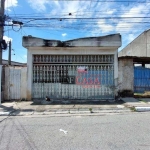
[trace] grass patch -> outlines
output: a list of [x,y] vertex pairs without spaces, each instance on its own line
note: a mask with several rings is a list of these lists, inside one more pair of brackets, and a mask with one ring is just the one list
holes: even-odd
[[92,108],[89,108],[90,113],[93,113]]
[[150,98],[150,91],[146,91],[143,93],[134,93],[134,97],[137,98]]
[[142,99],[139,99],[139,101],[146,103],[147,103],[147,101]]
[[130,109],[132,112],[136,112],[136,110],[134,106],[132,107],[130,107]]

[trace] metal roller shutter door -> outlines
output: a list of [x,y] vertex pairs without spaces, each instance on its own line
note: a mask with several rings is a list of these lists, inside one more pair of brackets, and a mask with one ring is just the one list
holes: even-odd
[[48,96],[54,99],[87,99],[85,100],[92,99],[114,99],[114,56],[112,55],[56,55],[34,55],[33,62],[33,89],[32,98],[37,99],[41,98],[42,99]]

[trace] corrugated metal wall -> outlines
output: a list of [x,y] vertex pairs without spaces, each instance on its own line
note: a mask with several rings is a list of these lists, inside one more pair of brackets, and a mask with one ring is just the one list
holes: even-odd
[[114,99],[114,55],[34,55],[33,58],[33,79],[32,98],[39,99],[39,98],[43,99],[47,96],[56,99],[87,99],[85,100],[92,99]]
[[[114,99],[114,70],[113,65],[108,65],[104,64],[106,65],[43,65],[45,66],[34,65],[33,80],[33,98],[43,98],[47,96],[57,99]],[[86,71],[81,69],[86,67]]]
[[6,67],[2,66],[2,70],[1,77],[2,78],[1,83],[1,92],[2,90],[1,95],[2,93],[1,98],[2,98],[1,101],[4,101],[4,90],[5,86],[4,88],[5,84],[5,68]]
[[6,66],[5,69],[5,83],[4,96],[4,100],[15,100],[26,99],[26,95],[27,79],[27,68],[25,67],[14,67]]
[[150,91],[150,70],[149,68],[139,67],[135,67],[134,70],[134,92],[137,93],[144,93],[146,91]]

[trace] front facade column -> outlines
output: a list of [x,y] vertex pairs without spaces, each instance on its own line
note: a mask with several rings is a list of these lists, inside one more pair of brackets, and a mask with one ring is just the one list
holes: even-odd
[[33,74],[32,76],[33,72],[32,70],[33,70],[32,55],[29,50],[28,51],[27,56],[28,54],[27,59],[27,100],[31,100],[32,98],[32,80],[33,76],[32,78]]

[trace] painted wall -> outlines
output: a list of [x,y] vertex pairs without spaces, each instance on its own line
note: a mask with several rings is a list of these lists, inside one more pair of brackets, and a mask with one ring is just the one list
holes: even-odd
[[119,73],[118,77],[119,75],[118,82],[118,89],[120,95],[121,93],[121,96],[132,96],[134,91],[134,70],[133,59],[127,59],[123,58],[125,59],[121,58],[123,59],[119,59],[118,64],[119,62],[119,67],[118,69]]
[[116,48],[120,47],[122,43],[121,42],[121,35],[119,34],[114,34],[110,35],[95,37],[88,37],[75,39],[67,41],[51,40],[44,39],[30,36],[23,36],[23,41],[22,43],[24,47],[116,47]]
[[114,74],[115,86],[117,86],[118,76],[118,56],[117,49],[114,49],[114,47],[80,47],[31,47],[29,48],[28,49],[27,66],[27,76],[28,80],[27,87],[27,99],[30,100],[32,99],[32,87],[33,87],[32,83],[32,79],[33,71],[32,73],[33,67],[33,55],[41,54],[54,55],[81,55],[96,55],[105,55],[110,54],[114,55]]
[[135,39],[121,51],[118,54],[119,57],[128,56],[143,57],[150,57],[150,41],[149,43],[150,39],[150,30],[144,32]]

